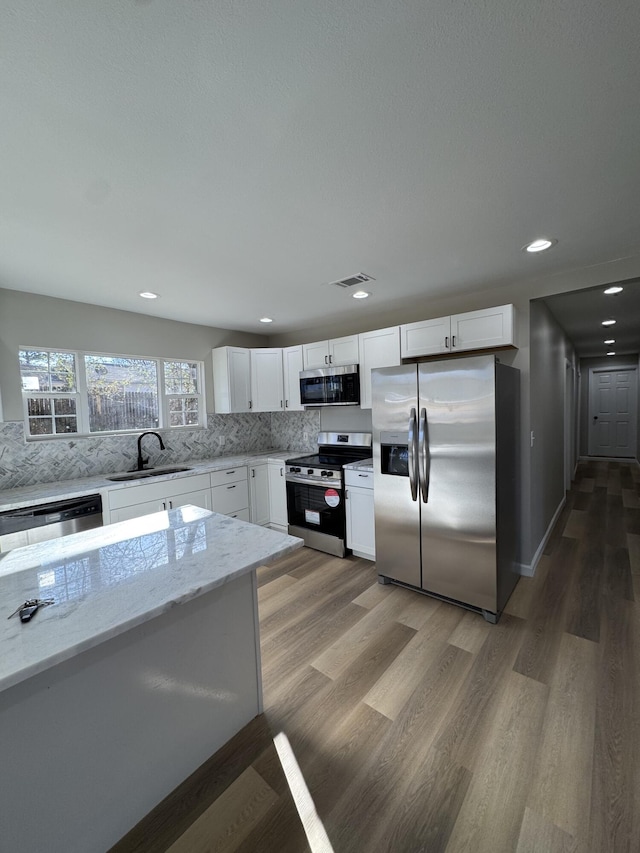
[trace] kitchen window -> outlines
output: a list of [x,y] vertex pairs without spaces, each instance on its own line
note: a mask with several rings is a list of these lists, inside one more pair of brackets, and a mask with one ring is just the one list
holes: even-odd
[[19,349],[20,367],[28,438],[40,438],[73,434],[80,435],[114,433],[163,428],[195,427],[204,425],[203,362],[29,348]]

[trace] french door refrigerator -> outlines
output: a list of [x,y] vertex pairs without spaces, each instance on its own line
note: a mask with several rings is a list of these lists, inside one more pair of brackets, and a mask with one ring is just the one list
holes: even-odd
[[380,583],[395,582],[482,612],[486,620],[495,623],[518,580],[515,561],[517,540],[517,449],[519,425],[519,371],[497,361],[495,355],[478,355],[372,370],[376,562]]

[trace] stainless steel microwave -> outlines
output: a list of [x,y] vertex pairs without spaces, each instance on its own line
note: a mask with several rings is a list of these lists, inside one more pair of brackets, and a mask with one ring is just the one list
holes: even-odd
[[330,366],[300,372],[300,389],[301,403],[306,407],[341,406],[354,406],[360,404],[359,364]]

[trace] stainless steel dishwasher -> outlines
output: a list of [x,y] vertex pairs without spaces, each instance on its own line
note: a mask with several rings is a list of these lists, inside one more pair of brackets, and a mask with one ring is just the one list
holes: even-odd
[[99,494],[41,504],[0,512],[0,554],[19,547],[61,537],[69,534],[102,526],[102,500]]

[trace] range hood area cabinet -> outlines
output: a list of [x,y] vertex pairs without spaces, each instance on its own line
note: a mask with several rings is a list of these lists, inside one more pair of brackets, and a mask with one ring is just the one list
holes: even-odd
[[355,334],[330,340],[316,342],[303,345],[303,355],[304,371],[334,365],[358,364],[360,362],[358,340],[359,335]]
[[214,389],[214,409],[216,413],[225,413],[289,411],[302,411],[299,393],[299,373],[302,368],[302,347],[278,348],[258,348],[254,349],[226,346],[212,350]]
[[403,359],[484,349],[490,349],[515,345],[515,314],[513,304],[501,306],[401,325],[401,355]]

